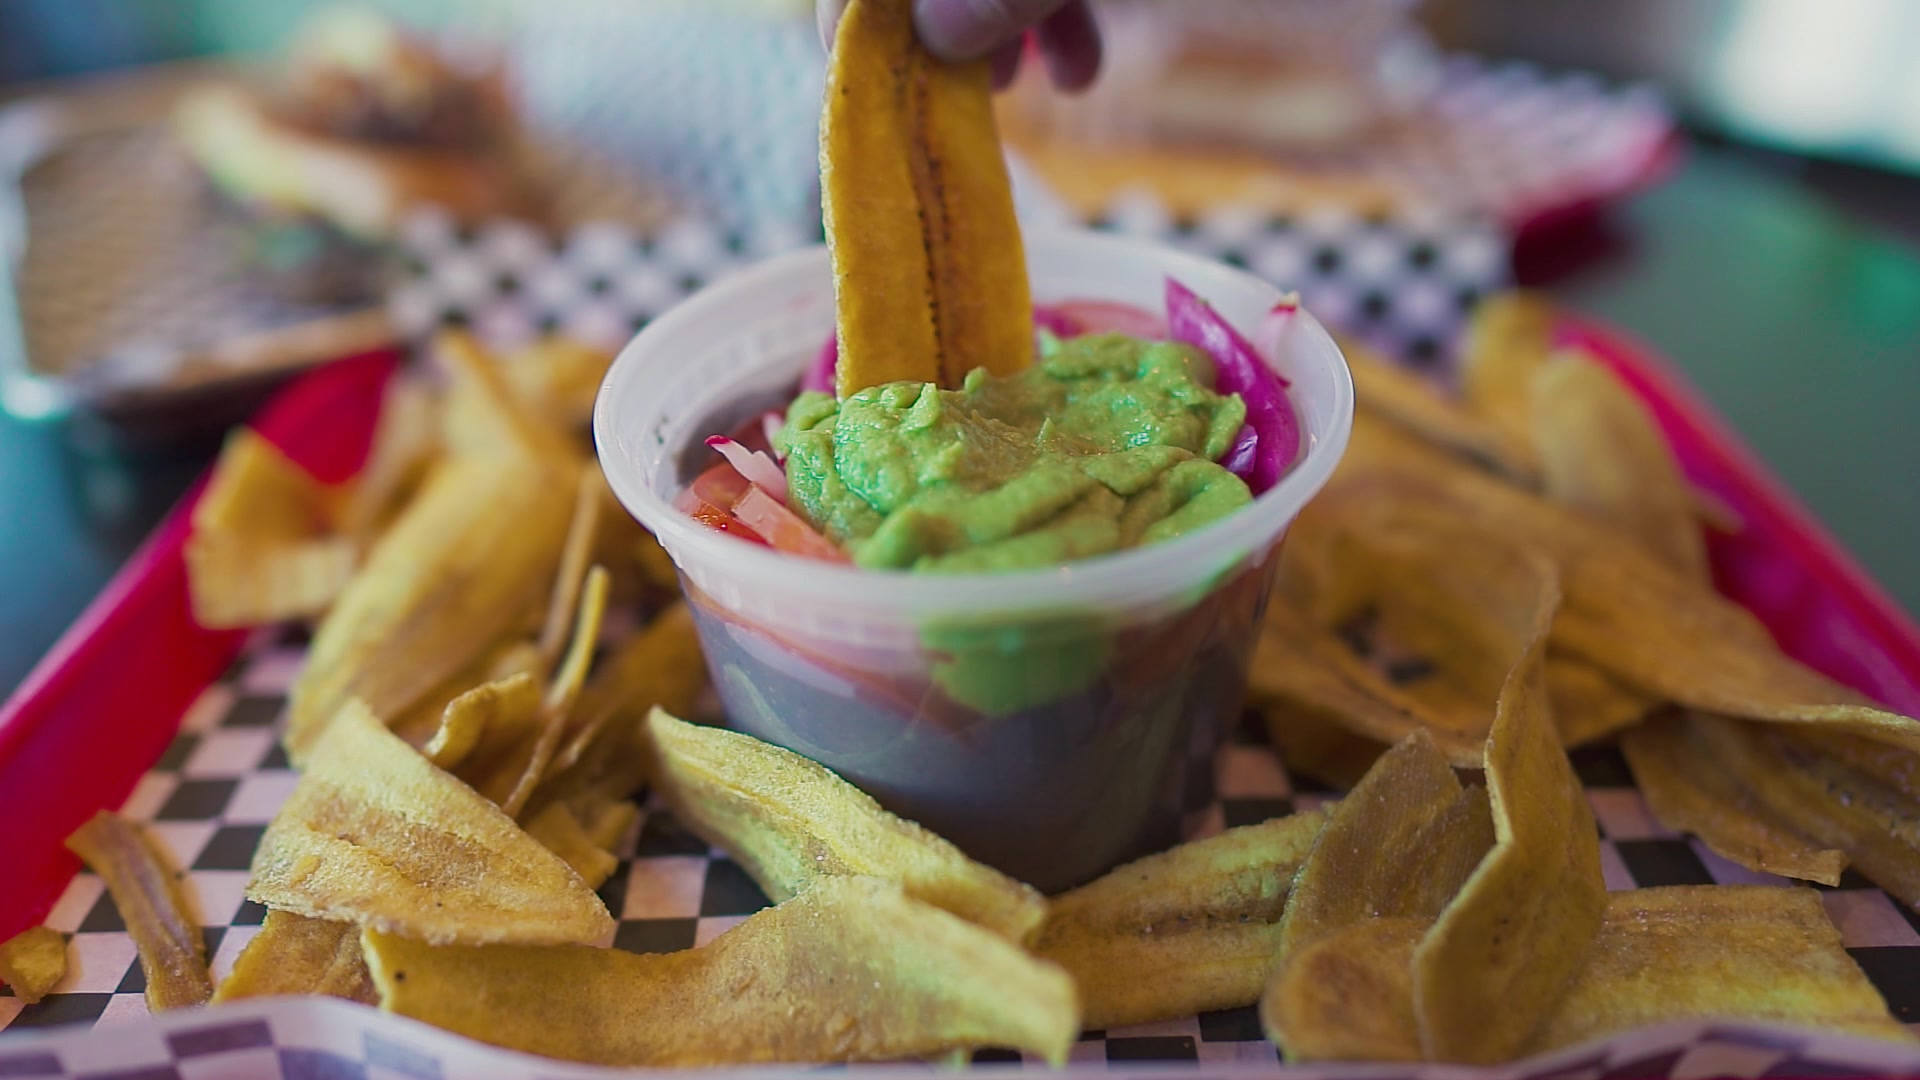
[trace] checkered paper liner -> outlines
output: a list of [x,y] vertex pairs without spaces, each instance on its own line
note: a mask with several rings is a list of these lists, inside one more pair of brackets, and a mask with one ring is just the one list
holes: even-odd
[[[82,871],[53,907],[46,924],[68,935],[69,974],[56,991],[32,1007],[0,990],[0,1077],[280,1075],[290,1077],[588,1076],[606,1074],[501,1052],[344,1002],[259,1002],[149,1019],[134,947],[99,877]],[[303,634],[260,632],[225,676],[206,690],[184,719],[177,738],[122,806],[185,870],[216,978],[224,976],[264,919],[265,909],[244,898],[250,860],[264,829],[297,780],[276,740],[287,691],[305,656]],[[1691,1024],[1630,1036],[1513,1067],[1479,1072],[1405,1066],[1367,1070],[1387,1079],[1456,1075],[1486,1078],[1920,1073],[1920,1050],[1810,1033],[1722,1024]],[[659,805],[643,801],[644,813],[619,848],[623,864],[599,892],[619,924],[611,945],[638,952],[675,951],[710,941],[767,902],[739,865],[690,834]],[[1611,889],[1683,884],[1784,883],[1735,866],[1656,824],[1616,751],[1591,749],[1573,755],[1601,829],[1604,877]],[[1199,1077],[1281,1073],[1276,1049],[1263,1039],[1253,1008],[1242,1008],[1155,1024],[1084,1033],[1070,1059],[1080,1072],[1147,1063],[1159,1075]],[[1920,1023],[1920,918],[1851,872],[1822,898],[1849,951],[1903,1022]],[[1251,716],[1213,761],[1200,764],[1211,798],[1187,818],[1195,837],[1321,805],[1332,793],[1288,775]],[[975,1062],[1040,1067],[1011,1054],[984,1050]],[[1352,1073],[1310,1068],[1300,1076]]]
[[[437,213],[414,216],[402,232],[407,277],[390,296],[389,312],[402,334],[418,338],[441,326],[466,326],[497,347],[518,344],[544,333],[560,333],[610,350],[620,347],[644,324],[705,284],[765,256],[821,240],[819,227],[729,225],[706,217],[684,217],[651,231],[603,221],[554,237],[509,221],[464,230]],[[1179,248],[1239,266],[1300,295],[1319,319],[1420,366],[1444,363],[1467,313],[1482,296],[1506,283],[1507,235],[1489,219],[1420,211],[1370,218],[1332,207],[1294,217],[1224,208],[1193,219],[1177,220],[1150,196],[1121,200],[1095,221],[1077,220],[1015,161],[1016,197],[1027,229],[1087,225]]]

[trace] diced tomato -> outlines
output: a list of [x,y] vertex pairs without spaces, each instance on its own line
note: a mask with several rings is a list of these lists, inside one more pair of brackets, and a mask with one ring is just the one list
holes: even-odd
[[851,561],[842,551],[777,500],[756,485],[750,485],[733,506],[734,515],[749,528],[764,537],[775,549],[802,556],[843,563]]
[[1080,333],[1117,333],[1146,339],[1165,339],[1169,333],[1165,321],[1153,312],[1127,304],[1103,301],[1077,300],[1052,305],[1051,310],[1055,315],[1077,325]]
[[731,511],[750,485],[748,481],[730,464],[723,460],[699,475],[683,495],[691,497],[723,511]]

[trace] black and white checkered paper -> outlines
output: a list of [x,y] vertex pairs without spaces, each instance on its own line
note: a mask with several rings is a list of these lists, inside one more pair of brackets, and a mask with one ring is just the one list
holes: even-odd
[[[85,871],[76,877],[46,919],[68,937],[69,975],[56,991],[32,1007],[0,992],[0,1076],[189,1078],[206,1076],[391,1077],[600,1075],[498,1051],[344,1002],[257,1002],[149,1019],[135,950],[99,878]],[[276,740],[286,693],[304,657],[304,640],[295,633],[263,633],[189,711],[173,744],[128,797],[122,812],[142,822],[187,875],[216,978],[225,976],[266,913],[244,897],[250,859],[264,829],[297,780]],[[1920,1050],[1792,1031],[1696,1023],[1471,1076],[1488,1078],[1640,1076],[1920,1074]],[[665,809],[644,803],[645,812],[621,845],[622,867],[599,891],[619,923],[612,946],[640,952],[667,952],[704,944],[765,904],[765,898],[734,862],[685,831]],[[1780,881],[1732,865],[1654,821],[1616,751],[1577,751],[1575,761],[1603,833],[1602,865],[1610,888]],[[1280,1071],[1277,1049],[1263,1039],[1254,1010],[1245,1008],[1082,1035],[1070,1058],[1077,1072],[1147,1063],[1160,1075],[1209,1077]],[[1850,952],[1902,1020],[1920,1024],[1920,918],[1851,872],[1822,897]],[[1213,762],[1214,801],[1189,821],[1196,836],[1313,807],[1331,794],[1290,777],[1251,717]],[[1385,1079],[1469,1074],[1400,1066],[1369,1072]],[[975,1062],[1040,1067],[1015,1055],[987,1051]]]
[[[448,325],[470,326],[483,340],[504,348],[553,332],[613,350],[626,342],[645,323],[708,282],[761,258],[820,240],[820,229],[778,225],[735,226],[700,217],[680,218],[651,231],[605,221],[555,236],[509,221],[464,230],[438,214],[412,218],[403,236],[408,276],[391,298],[390,311],[401,331],[416,338]],[[1491,220],[1431,211],[1372,218],[1331,207],[1291,217],[1224,208],[1190,220],[1175,219],[1151,198],[1122,199],[1095,221],[1076,223],[1034,186],[1021,190],[1022,216],[1029,228],[1081,224],[1166,244],[1236,265],[1299,294],[1320,320],[1420,366],[1444,363],[1466,314],[1480,298],[1508,281],[1508,238]]]

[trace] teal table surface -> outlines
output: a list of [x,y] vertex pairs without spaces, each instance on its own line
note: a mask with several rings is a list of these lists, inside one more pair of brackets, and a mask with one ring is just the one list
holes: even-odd
[[1615,212],[1623,249],[1554,282],[1548,290],[1569,305],[1629,331],[1670,360],[1910,615],[1920,614],[1920,252],[1908,243],[1862,225],[1789,181],[1718,153],[1701,151],[1666,185]]
[[[1920,251],[1875,232],[1778,176],[1716,151],[1695,152],[1668,184],[1612,214],[1620,246],[1554,278],[1549,289],[1568,304],[1632,333],[1672,360],[1909,613],[1920,612]],[[0,416],[0,687],[14,688],[210,459],[216,441],[128,451],[81,422],[30,424]]]

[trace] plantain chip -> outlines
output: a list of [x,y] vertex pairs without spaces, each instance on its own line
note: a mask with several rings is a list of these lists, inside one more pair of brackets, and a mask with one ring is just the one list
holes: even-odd
[[1363,919],[1334,929],[1301,948],[1279,970],[1260,1001],[1263,1028],[1288,1062],[1342,1060],[1381,1062],[1423,1060],[1414,1008],[1412,953],[1433,920],[1405,915]]
[[1291,887],[1275,947],[1276,971],[1284,971],[1294,956],[1318,939],[1365,919],[1406,916],[1430,919],[1437,916],[1495,843],[1486,790],[1477,786],[1464,789],[1426,732],[1414,732],[1385,752],[1349,794],[1333,809]]
[[852,0],[838,25],[827,75],[820,158],[825,230],[834,270],[839,350],[837,393],[843,398],[870,386],[904,380],[956,386],[977,367],[999,375],[1026,367],[1033,352],[1031,307],[1023,248],[990,100],[988,62],[942,63],[925,50],[914,31],[910,0]]
[[613,358],[612,354],[571,338],[550,336],[532,342],[503,357],[498,366],[503,378],[514,394],[563,430],[583,428],[590,422],[595,400]]
[[1367,665],[1336,633],[1318,627],[1282,596],[1271,599],[1249,674],[1249,695],[1267,709],[1278,708],[1336,723],[1358,738],[1381,745],[1395,741],[1415,730],[1425,731],[1451,760],[1472,760],[1480,745],[1472,732],[1461,732],[1418,699],[1409,696]]
[[1558,316],[1548,297],[1525,291],[1510,291],[1482,299],[1471,314],[1462,347],[1460,370],[1461,394],[1467,405],[1515,442],[1531,445],[1533,437],[1531,389],[1533,377],[1549,360]]
[[596,841],[565,804],[553,803],[532,817],[527,824],[527,832],[543,846],[566,862],[590,889],[598,889],[612,874],[620,861]]
[[643,579],[649,584],[659,589],[677,591],[680,587],[677,568],[671,557],[652,534],[642,530],[633,539],[632,557],[638,565]]
[[1557,355],[1534,375],[1531,390],[1534,435],[1542,466],[1543,489],[1550,499],[1575,509],[1626,534],[1681,573],[1703,582],[1709,581],[1704,536],[1690,490],[1668,445],[1642,401],[1601,364],[1577,352]]
[[348,703],[313,749],[299,783],[261,838],[247,895],[258,903],[314,918],[352,922],[436,944],[553,944],[594,940],[612,931],[614,923],[599,898],[558,858],[540,846],[495,805],[415,752],[383,726],[362,702]]
[[302,672],[292,689],[286,743],[297,766],[327,723],[350,699],[361,698],[378,717],[398,718],[507,640],[539,605],[557,567],[565,532],[569,492],[538,459],[502,453],[492,458],[458,457],[437,464],[416,496],[371,551],[366,563],[319,626]]
[[444,410],[442,440],[448,451],[459,457],[528,456],[548,462],[571,477],[585,455],[569,430],[514,391],[496,359],[487,353],[471,335],[463,331],[449,331],[436,338],[434,351],[452,375]]
[[873,799],[812,760],[740,733],[686,723],[656,707],[646,723],[647,776],[654,789],[692,832],[728,851],[775,902],[806,892],[826,878],[867,875],[896,882],[914,899],[944,909],[1018,943],[1028,940],[1046,915],[1046,902],[1034,889],[970,859],[944,839],[881,808]]
[[319,615],[331,605],[352,576],[359,551],[351,541],[328,536],[336,508],[336,496],[257,433],[242,427],[227,439],[208,486],[193,508],[191,533],[185,548],[190,597],[196,621],[209,628],[243,627]]
[[1678,714],[1657,717],[1622,736],[1620,747],[1651,812],[1669,828],[1696,834],[1716,853],[1749,869],[1836,886],[1847,861],[1844,852],[1819,844],[1800,832],[1791,818],[1774,813],[1749,789],[1753,776],[1739,776],[1729,770],[1729,761],[1701,742],[1694,717]]
[[1624,686],[1615,678],[1586,660],[1549,651],[1546,670],[1546,681],[1552,716],[1564,746],[1572,748],[1594,743],[1627,730],[1642,722],[1660,703],[1647,695]]
[[1599,929],[1605,904],[1596,827],[1586,794],[1572,772],[1547,709],[1544,638],[1529,647],[1509,677],[1487,745],[1485,767],[1496,839],[1493,848],[1449,903],[1414,952],[1415,1011],[1426,1056],[1435,1060],[1485,1063],[1509,1060],[1528,1044],[1575,977]]
[[298,541],[267,543],[197,534],[188,540],[184,552],[190,582],[193,617],[200,626],[214,629],[247,627],[321,615],[331,606],[351,581],[360,552],[355,542],[344,538],[321,538]]
[[1694,1019],[1786,1024],[1909,1042],[1915,1037],[1889,1013],[1880,995],[1852,959],[1813,889],[1758,886],[1680,886],[1611,893],[1603,925],[1585,964],[1531,1049],[1539,1053],[1654,1023]]
[[340,998],[370,1005],[378,1002],[362,952],[359,927],[352,923],[321,920],[282,910],[269,910],[261,928],[236,959],[232,972],[218,985],[211,1000],[214,1004],[247,998],[294,995],[316,995]]
[[204,1004],[213,993],[202,934],[180,891],[180,874],[170,867],[140,827],[112,812],[100,811],[68,838],[65,845],[103,880],[135,946],[146,981],[145,998],[149,1009],[155,1012]]
[[1437,447],[1500,472],[1518,483],[1533,485],[1541,467],[1531,441],[1515,438],[1509,431],[1443,397],[1426,379],[1385,359],[1360,343],[1342,339],[1342,353],[1347,357],[1354,384],[1356,409],[1369,412],[1402,428]]
[[603,850],[614,851],[638,818],[638,808],[634,803],[625,799],[595,798],[582,799],[569,807],[592,841]]
[[389,724],[390,728],[411,745],[424,750],[445,723],[447,708],[457,699],[480,686],[524,675],[535,682],[537,698],[546,675],[539,658],[537,646],[530,640],[514,639],[493,646],[428,693]]
[[568,643],[600,525],[604,484],[597,462],[582,466],[576,488],[574,505],[549,605],[538,643],[543,665],[550,668],[559,661]]
[[956,1048],[1013,1047],[1061,1064],[1080,1027],[1071,979],[999,937],[902,893],[896,885],[868,878],[825,878],[794,899],[756,914],[703,947],[664,955],[582,947],[434,948],[395,936],[369,932],[364,943],[383,1009],[499,1046],[568,1060],[610,1065],[691,1067],[777,1062],[889,1060],[932,1055]]
[[1908,749],[1920,749],[1920,722],[1863,704],[1859,695],[1784,656],[1752,615],[1648,554],[1593,526],[1586,518],[1464,466],[1413,450],[1391,430],[1357,426],[1340,474],[1301,519],[1318,518],[1307,534],[1337,525],[1357,532],[1382,531],[1416,517],[1438,517],[1466,530],[1494,521],[1509,540],[1545,555],[1559,568],[1565,601],[1552,629],[1555,648],[1585,659],[1642,693],[1704,711],[1782,724],[1862,735]]
[[14,995],[27,1005],[35,1004],[61,982],[67,971],[67,943],[63,934],[44,926],[34,926],[0,944],[0,982],[12,989]]
[[547,773],[585,679],[597,642],[609,592],[609,575],[603,567],[595,566],[588,572],[568,652],[545,692],[534,730],[476,778],[473,786],[510,815],[519,818]]
[[340,507],[338,521],[340,531],[363,547],[371,544],[415,491],[439,449],[439,399],[421,380],[400,376],[393,379],[385,390],[369,454]]
[[[1284,565],[1320,634],[1284,640],[1257,655],[1253,683],[1258,692],[1301,703],[1322,715],[1342,719],[1355,733],[1380,742],[1396,741],[1414,729],[1426,729],[1457,766],[1477,767],[1497,699],[1517,658],[1549,631],[1555,593],[1553,568],[1528,550],[1486,537],[1483,531],[1436,520],[1395,520],[1386,526],[1355,529],[1310,525],[1289,541]],[[1412,681],[1396,682],[1359,659],[1336,631],[1367,619],[1374,651],[1402,651],[1420,660],[1420,670]],[[1285,631],[1296,606],[1285,594],[1270,605],[1267,626]]]
[[675,714],[690,712],[706,680],[705,666],[691,610],[684,602],[675,602],[638,634],[628,638],[599,666],[580,693],[564,743],[550,767],[551,784],[557,789],[598,788],[609,781],[615,789],[603,792],[612,798],[624,798],[646,778],[639,773],[638,756],[624,749],[655,706]]
[[542,698],[540,686],[526,673],[517,673],[506,678],[484,683],[454,699],[446,706],[439,727],[421,750],[428,760],[444,770],[455,772],[471,757],[485,761],[536,736]]
[[1308,777],[1339,790],[1352,789],[1385,750],[1385,744],[1351,731],[1343,717],[1311,701],[1298,698],[1255,701],[1271,743],[1290,775]]
[[1689,718],[1689,733],[1700,748],[1734,779],[1735,783],[1776,820],[1786,821],[1815,844],[1843,852],[1853,866],[1901,902],[1920,911],[1920,809],[1913,800],[1849,766],[1845,761],[1822,754],[1786,731],[1718,716],[1696,714]]
[[1211,1010],[1245,1006],[1257,1001],[1274,965],[1280,919],[1294,875],[1329,814],[1323,808],[1233,829],[1144,858],[1048,901],[1046,919],[1030,951],[1066,969],[1078,986],[1085,1026],[1098,1029],[1184,1017]]

